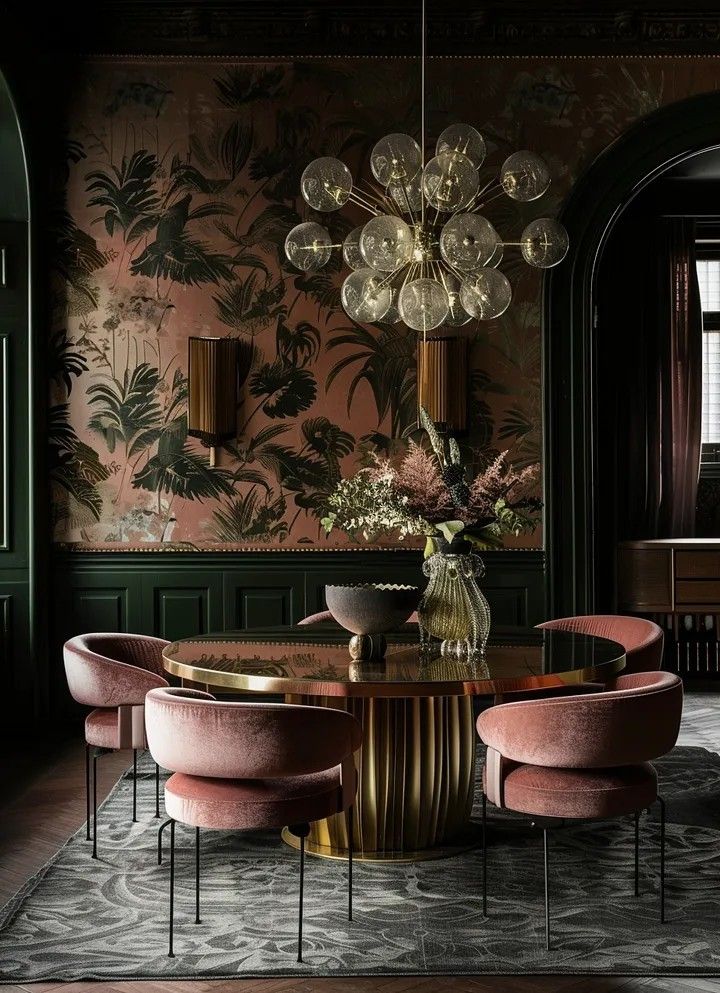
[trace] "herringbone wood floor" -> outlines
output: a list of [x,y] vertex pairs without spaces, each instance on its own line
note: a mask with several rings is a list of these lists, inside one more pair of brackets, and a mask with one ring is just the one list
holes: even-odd
[[[51,990],[64,993],[183,993],[618,993],[720,993],[720,979],[649,979],[561,977],[485,977],[426,977],[314,979],[293,979],[100,983],[96,982],[46,983],[1,987],[9,993],[46,993]],[[84,821],[84,764],[81,740],[49,743],[29,753],[18,750],[0,777],[0,902],[4,903],[66,840]],[[701,745],[720,752],[720,694],[688,696],[680,742]],[[128,754],[117,754],[102,758],[98,780],[99,795],[103,798],[128,764]]]

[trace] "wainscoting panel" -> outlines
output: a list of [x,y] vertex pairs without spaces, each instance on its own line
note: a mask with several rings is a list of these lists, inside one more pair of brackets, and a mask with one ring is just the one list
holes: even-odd
[[[54,615],[50,664],[58,712],[66,709],[67,696],[62,668],[62,643],[68,638],[81,632],[116,629],[153,635],[172,640],[213,632],[274,626],[290,628],[305,615],[325,608],[324,585],[366,580],[424,585],[421,552],[404,550],[395,552],[179,552],[56,553],[54,561]],[[544,619],[544,553],[539,551],[487,552],[483,557],[487,572],[481,583],[491,605],[494,624],[511,634],[513,628],[531,626]]]

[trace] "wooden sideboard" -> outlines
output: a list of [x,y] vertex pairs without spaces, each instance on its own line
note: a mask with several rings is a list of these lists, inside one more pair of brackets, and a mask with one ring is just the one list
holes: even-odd
[[618,546],[617,569],[618,611],[649,616],[666,630],[665,667],[677,671],[684,676],[712,679],[720,678],[720,539],[662,539],[627,541]]

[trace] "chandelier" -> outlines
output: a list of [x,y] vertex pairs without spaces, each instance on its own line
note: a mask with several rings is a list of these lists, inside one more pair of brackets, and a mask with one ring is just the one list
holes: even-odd
[[312,161],[301,174],[301,193],[306,203],[316,211],[332,213],[351,203],[371,215],[370,220],[352,230],[341,243],[336,243],[324,226],[311,220],[295,226],[286,237],[285,252],[289,261],[301,271],[313,272],[328,264],[333,250],[342,250],[343,259],[351,271],[342,284],[341,298],[344,311],[358,323],[401,323],[422,334],[444,325],[460,327],[472,319],[489,320],[501,316],[511,303],[513,288],[499,267],[508,248],[519,249],[526,263],[541,270],[561,263],[569,248],[568,233],[555,218],[539,217],[527,225],[517,241],[504,241],[482,211],[491,201],[504,194],[518,203],[538,200],[550,187],[551,177],[546,163],[531,150],[516,151],[504,161],[498,177],[481,186],[479,171],[485,161],[486,145],[480,132],[468,124],[452,124],[438,136],[434,156],[425,162],[425,0],[422,4],[421,109],[421,142],[406,134],[394,133],[381,138],[371,151],[370,166],[375,183],[354,184],[350,169],[339,159],[326,156]]

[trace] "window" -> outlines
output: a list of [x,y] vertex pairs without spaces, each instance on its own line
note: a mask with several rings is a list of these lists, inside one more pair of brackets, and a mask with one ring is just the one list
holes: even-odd
[[[720,471],[720,258],[701,258],[697,259],[697,270],[703,316],[702,379],[702,460],[703,472]],[[699,255],[703,254],[699,244]]]

